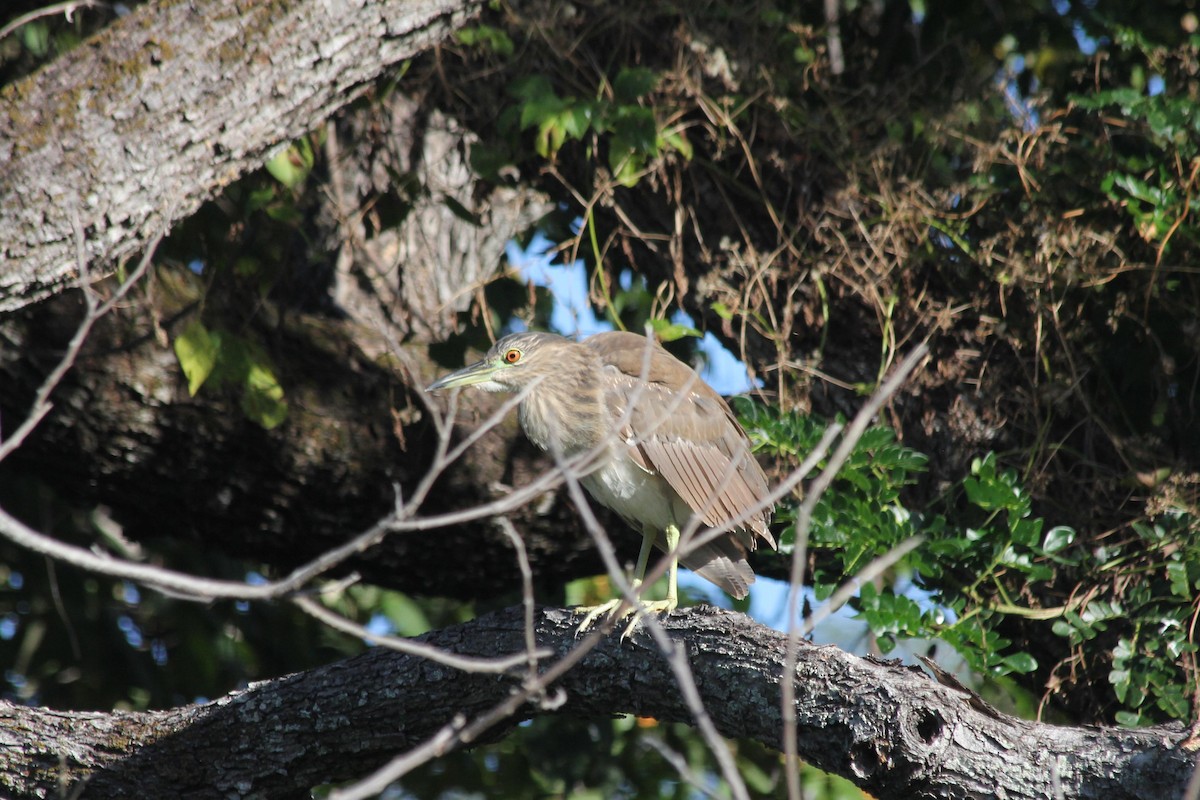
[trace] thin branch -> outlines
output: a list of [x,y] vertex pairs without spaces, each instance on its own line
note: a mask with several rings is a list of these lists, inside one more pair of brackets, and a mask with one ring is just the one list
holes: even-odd
[[301,595],[292,598],[291,602],[308,614],[328,626],[380,646],[467,672],[504,674],[525,663],[532,657],[548,657],[550,653],[544,650],[531,650],[493,658],[481,658],[462,656],[409,639],[373,633],[363,626],[329,609],[312,598]]
[[[8,438],[0,441],[0,462],[6,458],[21,445],[53,407],[49,397],[75,363],[87,337],[96,323],[123,299],[150,267],[156,249],[170,228],[165,223],[149,242],[136,268],[117,288],[111,297],[103,303],[97,302],[90,286],[88,266],[84,250],[84,235],[76,214],[72,216],[76,229],[77,267],[79,274],[79,287],[84,293],[86,309],[85,316],[68,345],[63,357],[38,388],[32,405],[25,419]],[[168,210],[165,218],[170,219],[172,211]]]
[[885,402],[902,384],[928,353],[927,345],[921,343],[901,363],[894,372],[872,395],[856,415],[823,471],[810,486],[808,494],[797,514],[795,540],[790,574],[787,619],[788,640],[781,683],[781,710],[788,800],[801,800],[796,722],[796,687],[793,678],[797,661],[801,631],[796,627],[812,512],[820,498],[828,488],[874,417]]
[[[622,610],[638,603],[638,595],[626,578],[610,540],[596,519],[579,482],[580,477],[598,466],[597,457],[618,439],[617,433],[631,413],[643,389],[638,387],[622,416],[598,445],[589,450],[567,457],[551,442],[555,467],[533,483],[547,482],[554,486],[564,482],[598,548],[610,576],[620,591],[622,602],[615,614],[599,624],[566,656],[534,680],[527,680],[521,691],[468,724],[461,717],[453,720],[418,747],[400,755],[367,777],[332,794],[330,800],[357,800],[375,795],[416,767],[447,752],[453,746],[466,743],[513,714],[527,701],[545,693],[548,686],[601,641],[609,632]],[[737,798],[748,798],[748,794],[726,745],[720,737],[704,707],[689,667],[682,653],[670,655],[676,650],[654,618],[648,616],[646,623],[656,635],[656,642],[668,658],[692,715],[718,761],[727,780]],[[492,424],[523,398],[532,387],[526,387],[525,391],[505,404],[488,420]],[[649,368],[649,349],[643,357],[643,373]],[[528,486],[505,499],[529,492]],[[460,454],[464,448],[460,446],[452,455]]]
[[[497,676],[444,669],[432,683],[418,658],[379,649],[296,675],[256,683],[204,707],[187,706],[169,711],[76,715],[2,704],[15,768],[27,765],[46,795],[65,796],[90,774],[89,793],[101,796],[173,796],[166,782],[185,776],[205,797],[238,794],[237,785],[251,785],[265,796],[295,796],[315,784],[349,780],[392,749],[417,744],[429,758],[448,751],[473,735],[471,717],[512,703],[511,694],[525,692],[521,675]],[[992,796],[1054,798],[1054,778],[1046,764],[1057,764],[1062,796],[1130,800],[1182,800],[1197,757],[1189,745],[1190,732],[1178,726],[1138,729],[1055,726],[987,711],[917,670],[804,643],[795,677],[803,691],[798,706],[801,753],[814,766],[846,776],[875,797],[902,800],[916,796],[967,797],[985,787]],[[720,734],[780,747],[777,692],[788,637],[733,612],[697,607],[661,619],[664,629],[693,655],[691,664]],[[674,673],[656,647],[630,647],[611,635],[587,658],[568,667],[552,684],[570,698],[565,706],[547,709],[528,694],[501,724],[553,713],[594,720],[616,710],[668,721],[691,721]],[[523,610],[517,606],[450,630],[433,631],[420,638],[428,644],[478,656],[523,650],[526,626]],[[539,645],[564,655],[577,644],[578,617],[544,608],[536,619]],[[49,723],[57,740],[71,739],[71,758],[59,765],[24,721]],[[263,724],[263,709],[270,709],[272,736],[245,738],[245,732]],[[321,697],[321,725],[313,726],[313,697]],[[213,745],[227,741],[229,752],[214,760]],[[380,776],[376,791],[388,786],[390,776]],[[737,642],[738,658],[729,660],[731,642]],[[400,758],[414,765],[415,752]],[[164,759],[175,769],[164,774]]]
[[529,682],[536,680],[539,657],[545,657],[550,654],[537,650],[534,623],[536,604],[533,589],[532,572],[524,542],[509,519],[502,515],[496,521],[501,530],[513,545],[517,557],[518,567],[522,577],[522,594],[525,619],[525,640]]
[[[432,466],[410,498],[397,509],[345,543],[330,549],[280,579],[258,584],[202,577],[157,566],[98,554],[84,548],[68,544],[36,531],[0,509],[0,535],[23,547],[98,574],[127,579],[172,596],[196,602],[208,602],[215,599],[266,600],[289,596],[303,589],[309,582],[354,556],[381,542],[389,533],[425,531],[511,512],[542,493],[561,484],[561,475],[552,470],[529,484],[505,497],[467,510],[424,518],[412,518],[436,479],[464,450],[459,446],[448,454],[448,437],[439,437],[438,449]],[[488,418],[487,425],[495,426],[504,415],[497,413]],[[111,307],[111,301],[100,308]]]
[[109,3],[92,0],[68,0],[70,1],[56,3],[31,11],[16,18],[0,29],[0,41],[22,26],[37,19],[63,13],[69,22],[75,11],[79,9],[97,7],[109,7]]
[[797,632],[797,638],[805,638],[827,619],[835,613],[857,594],[863,585],[873,581],[926,541],[924,536],[914,536],[891,548],[885,553],[873,559],[852,577],[845,582],[815,611],[803,620]]
[[644,745],[658,753],[679,775],[688,785],[706,797],[716,800],[722,799],[708,784],[707,777],[702,778],[691,769],[684,757],[656,736],[645,736],[642,740]]
[[[520,538],[505,518],[499,523],[515,544],[523,577],[525,605],[525,651],[500,659],[470,659],[427,648],[399,638],[377,636],[305,596],[296,594],[321,573],[381,541],[388,533],[426,530],[511,511],[539,494],[565,482],[597,544],[608,569],[623,596],[623,607],[638,603],[638,594],[624,577],[611,543],[591,512],[578,480],[600,464],[599,457],[616,439],[616,430],[594,449],[565,458],[556,452],[555,467],[528,485],[500,499],[465,511],[418,519],[415,515],[439,474],[524,399],[525,392],[504,403],[485,422],[451,450],[451,424],[441,423],[433,466],[406,501],[398,501],[396,509],[361,534],[296,569],[282,579],[259,585],[202,578],[157,567],[98,555],[39,534],[0,510],[0,532],[19,544],[83,568],[136,581],[153,588],[194,599],[232,598],[258,600],[290,596],[293,603],[328,625],[401,651],[466,671],[503,672],[523,663],[529,666],[529,676],[521,690],[474,720],[455,719],[418,748],[403,754],[377,772],[335,796],[348,798],[372,795],[419,764],[458,744],[469,743],[495,724],[513,715],[525,702],[545,696],[549,686],[594,647],[611,624],[610,619],[539,677],[537,660],[549,654],[536,650],[533,629],[532,577]],[[684,651],[667,637],[658,621],[651,617],[645,623],[671,668],[691,716],[713,752],[735,797],[749,797],[731,755],[704,707]],[[76,358],[88,330],[128,289],[128,281],[109,302],[97,306],[91,297],[88,314],[64,360],[34,407],[41,415],[30,414],[29,430],[48,412],[45,398]],[[814,453],[763,501],[762,508],[792,491],[821,455]],[[695,537],[694,546],[736,525],[760,509],[754,509],[720,529]],[[143,273],[150,260],[149,251],[130,281]],[[446,419],[453,420],[456,398],[451,398]],[[837,431],[831,431],[819,449],[822,453]],[[624,415],[632,413],[638,399],[635,393]],[[658,575],[667,567],[664,559],[655,570]],[[698,526],[689,526],[687,544]]]

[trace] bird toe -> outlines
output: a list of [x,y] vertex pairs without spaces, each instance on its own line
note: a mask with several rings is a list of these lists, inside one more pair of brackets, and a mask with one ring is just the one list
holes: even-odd
[[614,625],[628,617],[632,617],[624,629],[620,637],[622,641],[630,636],[641,626],[643,618],[649,614],[659,615],[668,614],[677,608],[678,602],[674,599],[668,599],[642,602],[639,607],[626,606],[621,609],[622,601],[618,598],[596,606],[576,608],[576,612],[585,612],[585,616],[577,628],[576,633],[577,637],[586,633],[600,621],[611,621]]

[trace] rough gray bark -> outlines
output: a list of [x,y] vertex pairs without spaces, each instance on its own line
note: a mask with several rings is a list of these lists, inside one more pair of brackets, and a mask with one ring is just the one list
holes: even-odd
[[[324,193],[319,221],[326,232],[322,253],[336,252],[337,282],[331,294],[338,305],[366,326],[375,329],[381,344],[413,338],[425,342],[440,342],[460,332],[459,313],[480,302],[482,289],[495,277],[509,241],[525,233],[554,206],[545,196],[523,184],[495,185],[478,179],[470,167],[471,151],[480,144],[477,136],[424,100],[419,90],[412,96],[396,93],[364,113],[349,114],[328,129],[327,156],[329,191]],[[375,231],[367,222],[377,199],[400,195],[408,210],[398,226]]]
[[360,93],[389,66],[436,43],[478,11],[480,0],[375,0],[342,6],[331,15],[328,4],[307,0],[263,4],[216,0],[147,3],[35,74],[0,91],[0,260],[6,267],[0,275],[0,311],[11,310],[58,291],[76,278],[76,224],[86,235],[87,259],[96,275],[136,253],[157,230],[187,216],[226,185],[263,162],[272,147],[310,131]]
[[[522,677],[469,674],[385,650],[374,650],[351,660],[257,684],[207,705],[140,713],[70,713],[0,704],[0,783],[20,797],[50,797],[85,780],[83,798],[282,796],[304,791],[315,783],[356,778],[399,752],[419,744],[460,715],[469,720],[507,698]],[[988,710],[959,691],[942,686],[917,669],[850,655],[834,647],[802,644],[796,674],[800,757],[819,767],[846,776],[879,798],[991,798],[1149,800],[1180,798],[1197,759],[1183,728],[1121,729],[1060,727],[1011,718]],[[702,607],[673,614],[664,624],[672,639],[684,648],[709,714],[723,736],[752,738],[776,748],[780,740],[779,686],[786,638],[740,615]],[[586,717],[622,712],[687,723],[691,718],[669,665],[647,635],[640,634],[623,643],[613,634],[559,681],[567,702],[554,710],[528,705],[503,727],[538,714],[563,713]],[[484,656],[522,651],[522,611],[515,608],[421,637],[427,642],[458,653]],[[560,609],[542,609],[536,618],[538,643],[559,657],[575,645],[578,616]]]

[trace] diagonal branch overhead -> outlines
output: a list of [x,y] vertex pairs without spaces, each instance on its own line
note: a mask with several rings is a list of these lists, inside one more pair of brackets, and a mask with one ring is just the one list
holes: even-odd
[[[224,797],[230,791],[253,796],[288,796],[318,783],[349,778],[504,701],[520,686],[522,677],[460,671],[385,650],[374,650],[354,659],[254,685],[206,705],[143,713],[71,714],[8,705],[0,706],[0,780],[24,796],[87,780],[87,797],[173,796]],[[967,694],[938,684],[917,669],[849,655],[838,648],[803,645],[796,663],[796,714],[800,756],[815,765],[847,776],[879,798],[1004,796],[1127,799],[1180,797],[1196,760],[1182,727],[1133,730],[1061,727],[1021,720],[992,711]],[[663,622],[668,635],[682,646],[717,729],[726,736],[751,738],[777,748],[780,741],[779,691],[787,638],[740,615],[708,608],[678,612]],[[565,703],[527,706],[501,725],[547,712],[589,717],[625,712],[671,721],[692,721],[667,658],[647,639],[609,637],[554,684],[565,692]],[[514,608],[421,637],[428,643],[466,655],[520,652],[525,647],[523,610]],[[576,646],[577,615],[549,607],[536,614],[537,644],[554,652],[548,666]]]
[[230,182],[261,164],[275,146],[306,133],[358,95],[391,66],[434,45],[478,12],[480,0],[380,0],[340,5],[335,15],[319,0],[296,0],[267,4],[241,4],[228,0],[167,1],[147,3],[31,76],[0,91],[0,260],[7,266],[0,276],[0,312],[14,309],[73,285],[76,262],[71,218],[76,212],[87,235],[88,259],[100,273],[138,252],[157,228],[186,217]]

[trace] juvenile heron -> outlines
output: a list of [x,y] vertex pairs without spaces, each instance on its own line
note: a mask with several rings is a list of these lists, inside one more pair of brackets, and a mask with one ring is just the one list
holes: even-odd
[[[643,604],[652,612],[669,612],[677,606],[677,563],[681,562],[737,599],[745,597],[755,577],[745,557],[762,540],[776,547],[768,526],[772,510],[766,477],[751,453],[749,439],[723,399],[689,367],[648,338],[629,332],[605,332],[578,342],[550,333],[526,332],[502,337],[480,361],[444,377],[427,387],[429,391],[472,385],[489,392],[521,392],[533,383],[519,406],[519,420],[528,438],[541,449],[568,457],[597,448],[599,453],[580,482],[591,496],[644,535],[634,575],[634,588],[641,584],[654,545],[670,554],[667,599]],[[728,526],[729,530],[679,556],[676,552],[681,532],[695,515],[709,529]],[[581,630],[620,605],[618,598],[589,611]]]

